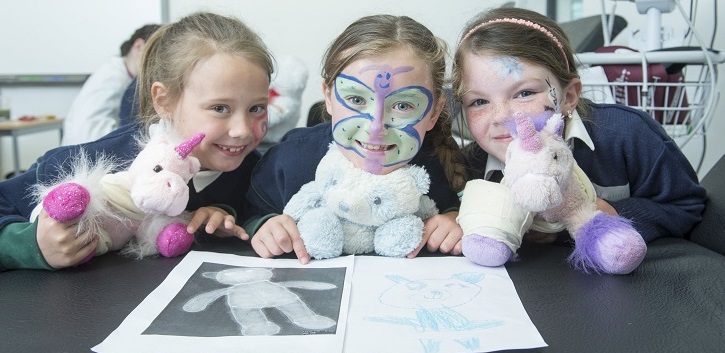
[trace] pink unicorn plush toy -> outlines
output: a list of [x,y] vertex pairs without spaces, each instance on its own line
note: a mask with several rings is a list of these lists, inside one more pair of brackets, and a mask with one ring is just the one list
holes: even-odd
[[[507,220],[501,224],[513,223],[507,237],[497,238],[487,234],[496,234],[491,228],[466,226],[465,222],[461,223],[464,228],[463,253],[474,262],[484,265],[500,265],[514,257],[522,236],[530,227],[535,230],[549,229],[555,231],[567,229],[575,243],[574,249],[568,260],[576,268],[588,273],[628,274],[637,268],[646,255],[646,243],[626,218],[605,214],[597,209],[595,190],[588,178],[576,163],[569,147],[562,137],[564,122],[562,114],[555,114],[548,119],[543,127],[537,132],[536,123],[526,116],[519,114],[506,125],[514,138],[507,148],[504,175],[501,188],[508,188],[508,194],[504,198],[501,215]],[[468,218],[473,217],[463,199],[461,207],[462,213],[470,214]]]
[[87,231],[100,237],[95,255],[99,255],[109,251],[122,249],[126,253],[140,258],[159,253],[166,257],[174,257],[188,252],[195,237],[186,231],[186,224],[189,218],[185,210],[189,197],[188,181],[200,170],[200,162],[189,153],[204,139],[204,134],[200,133],[177,145],[170,143],[163,133],[155,133],[150,139],[125,172],[110,173],[117,165],[109,159],[101,157],[91,166],[85,153],[81,153],[71,172],[52,185],[39,187],[36,193],[41,200],[43,208],[51,218],[63,222],[78,220],[78,235]]

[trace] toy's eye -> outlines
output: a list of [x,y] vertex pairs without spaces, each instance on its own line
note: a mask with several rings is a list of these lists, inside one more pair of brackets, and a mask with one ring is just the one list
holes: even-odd
[[337,185],[338,182],[337,179],[332,179],[331,184],[331,185],[335,186],[333,185]]
[[156,165],[153,169],[154,172],[158,173],[164,169],[159,165]]
[[375,205],[379,205],[383,202],[382,201],[380,197],[375,197],[373,201],[373,202]]
[[557,153],[554,153],[553,158],[555,161],[556,159],[557,161],[558,157]]

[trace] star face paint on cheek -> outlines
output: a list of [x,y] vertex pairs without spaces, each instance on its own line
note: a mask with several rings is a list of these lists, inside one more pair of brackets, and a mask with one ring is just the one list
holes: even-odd
[[392,91],[392,79],[397,74],[414,70],[410,67],[392,68],[385,66],[371,66],[362,70],[362,72],[373,69],[379,70],[375,77],[372,89],[355,77],[341,74],[336,79],[334,89],[336,99],[341,105],[355,113],[338,121],[333,127],[333,137],[337,144],[346,149],[351,150],[366,160],[365,169],[372,173],[379,172],[382,168],[406,162],[413,158],[419,150],[422,143],[421,138],[415,127],[431,110],[433,98],[429,90],[421,86],[408,86]]

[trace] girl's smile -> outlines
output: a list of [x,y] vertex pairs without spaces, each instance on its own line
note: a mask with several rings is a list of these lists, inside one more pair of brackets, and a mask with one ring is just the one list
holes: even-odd
[[174,125],[181,136],[190,136],[198,132],[204,132],[207,138],[191,153],[200,160],[203,170],[231,171],[239,167],[246,156],[256,148],[266,132],[266,128],[269,80],[266,71],[257,64],[243,57],[220,54],[216,54],[197,63],[190,75],[186,86],[178,102],[168,115],[172,117]]

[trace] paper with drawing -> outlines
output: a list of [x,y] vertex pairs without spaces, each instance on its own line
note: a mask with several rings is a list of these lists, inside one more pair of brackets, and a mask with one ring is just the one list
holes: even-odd
[[541,347],[546,345],[526,313],[505,268],[482,268],[461,257],[435,257],[404,259],[373,256],[351,256],[315,261],[303,266],[296,259],[270,259],[191,251],[153,292],[149,294],[108,338],[92,349],[96,352],[296,352],[365,353],[372,352],[421,353],[474,352]]
[[505,268],[490,268],[478,266],[461,257],[436,257],[418,258],[414,260],[364,256],[359,256],[355,258],[354,284],[350,302],[344,353],[380,352],[413,353],[458,352],[484,352],[508,349],[519,349],[547,346],[525,311]]
[[294,352],[305,351],[342,352],[353,263],[353,257],[343,257],[302,265],[295,259],[264,259],[223,254],[193,251],[189,253],[158,287],[145,299],[104,342],[93,348],[94,352],[261,352]]

